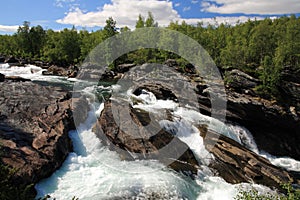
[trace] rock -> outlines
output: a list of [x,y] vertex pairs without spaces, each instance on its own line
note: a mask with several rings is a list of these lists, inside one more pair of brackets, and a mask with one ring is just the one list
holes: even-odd
[[172,59],[169,59],[165,61],[164,64],[169,67],[174,68],[178,67],[178,64],[176,60]]
[[52,87],[44,87],[31,82],[2,82],[0,85],[0,142],[2,146],[0,162],[12,168],[17,170],[13,180],[14,185],[23,184],[27,185],[36,183],[42,179],[49,176],[60,167],[68,154],[72,149],[71,139],[68,136],[68,131],[75,128],[73,121],[71,109],[71,95],[67,92],[65,92],[58,88]]
[[95,64],[86,62],[88,63],[84,63],[80,68],[78,72],[77,79],[94,82],[98,82],[100,79],[105,81],[106,80],[114,76],[111,76],[109,75],[107,78],[106,75],[108,75],[109,71],[105,71],[105,69],[103,66],[99,66]]
[[250,91],[254,94],[253,89],[258,85],[259,81],[259,80],[254,78],[243,72],[236,69],[235,69],[231,71],[227,73],[226,72],[227,86],[228,88],[233,89],[238,92],[241,93],[246,93]]
[[0,63],[4,63],[5,61],[5,57],[1,56],[0,57]]
[[7,58],[6,58],[4,62],[7,63],[19,63],[19,60],[14,57],[15,56],[11,56]]
[[17,76],[5,76],[5,80],[8,80],[14,82],[21,82],[30,81],[32,80],[24,78]]
[[134,94],[137,96],[143,93],[141,92],[144,90],[146,90],[152,92],[156,97],[158,99],[167,100],[171,100],[175,101],[179,100],[177,98],[170,88],[167,87],[169,86],[164,85],[157,83],[159,84],[153,83],[146,83],[144,84],[139,86],[133,93]]
[[4,75],[0,73],[0,82],[4,82],[5,78],[5,75]]
[[[299,130],[299,124],[295,119],[295,108],[290,108],[290,113],[285,113],[282,107],[271,104],[271,102],[246,95],[239,94],[232,92],[228,92],[228,104],[227,117],[230,121],[239,122],[247,127],[250,131],[254,133],[255,140],[261,149],[263,149],[274,154],[293,155],[297,157],[297,153],[299,148],[299,140],[295,130]],[[284,170],[274,166],[266,159],[252,152],[233,140],[221,135],[220,136],[210,130],[207,134],[207,129],[199,130],[205,139],[204,143],[209,151],[210,149],[216,160],[209,166],[217,170],[218,174],[230,183],[253,182],[270,186],[274,186],[279,188],[280,182],[297,181],[292,178],[294,177]],[[157,99],[167,99],[174,95],[170,89],[164,85],[155,84],[151,85],[146,83],[135,90],[136,95],[140,94],[143,88],[157,95]],[[206,91],[209,87],[206,85],[197,85],[199,97],[201,103],[200,107],[210,114],[210,102],[209,95]],[[161,92],[162,89],[169,92]],[[293,137],[293,141],[289,140]]]
[[292,112],[289,108],[285,108],[267,100],[253,97],[248,95],[231,92],[227,92],[227,120],[238,123],[247,128],[252,134],[259,149],[276,156],[286,156],[291,157],[297,160],[300,160],[300,134],[299,136],[300,128],[299,114],[296,111]]
[[209,166],[214,169],[215,169],[217,174],[226,180],[227,182],[235,184],[243,182],[252,182],[265,185],[271,187],[281,188],[280,184],[285,183],[297,183],[297,180],[294,179],[292,174],[290,174],[285,170],[281,168],[277,167],[273,165],[266,159],[258,155],[244,147],[235,141],[222,135],[220,135],[209,130],[205,135],[204,142],[206,148],[214,155],[215,159],[211,162]]
[[[179,171],[196,174],[197,173],[198,165],[197,161],[192,152],[185,143],[182,142],[170,133],[162,129],[156,120],[150,119],[149,113],[145,111],[135,109],[130,107],[127,113],[125,105],[115,102],[106,102],[101,115],[93,130],[105,145],[107,145],[113,150],[119,153],[120,157],[125,160],[144,159],[153,159],[158,160],[161,162],[177,171]],[[118,119],[122,119],[119,122]]]
[[[247,94],[243,94],[230,90],[226,90],[226,97],[219,96],[224,99],[223,100],[227,102],[227,109],[218,111],[222,114],[226,113],[226,120],[230,122],[237,123],[247,128],[253,136],[259,149],[267,152],[275,156],[286,156],[291,157],[297,160],[300,160],[300,136],[298,133],[300,132],[299,110],[296,109],[291,111],[289,107],[285,107],[281,106],[275,102]],[[211,108],[210,93],[207,92],[209,86],[197,83],[197,90],[199,106],[201,113],[207,115],[211,116]],[[212,91],[216,94],[218,94],[218,87],[214,87]]]
[[285,66],[282,71],[281,79],[281,83],[279,85],[280,90],[283,94],[284,98],[286,96],[290,97],[285,100],[289,103],[300,108],[300,69],[295,67],[287,66]]
[[54,65],[50,66],[47,70],[48,71],[43,71],[42,74],[44,75],[48,75],[52,76],[50,75],[59,76],[66,76],[68,75],[68,71],[65,68],[56,66]]
[[135,66],[137,65],[135,64],[120,64],[122,65],[118,65],[115,70],[115,72],[122,73],[124,73],[130,70],[130,68],[134,67]]

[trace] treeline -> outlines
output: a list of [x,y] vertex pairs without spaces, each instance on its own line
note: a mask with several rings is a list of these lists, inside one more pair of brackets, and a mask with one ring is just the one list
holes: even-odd
[[[209,53],[219,68],[224,71],[228,69],[236,68],[260,79],[262,83],[261,88],[262,90],[271,94],[276,94],[276,85],[280,83],[280,74],[284,66],[299,69],[300,53],[300,19],[293,15],[272,19],[267,18],[260,21],[249,21],[232,26],[228,24],[212,24],[204,27],[202,23],[195,25],[190,25],[186,23],[171,22],[167,28],[181,32],[194,39],[202,45]],[[40,26],[30,27],[29,22],[25,22],[14,35],[0,35],[0,54],[10,55],[31,60],[40,60],[58,65],[65,66],[82,62],[93,48],[106,39],[114,35],[131,30],[127,27],[123,27],[118,30],[115,21],[111,18],[106,20],[106,25],[103,29],[93,32],[89,32],[85,30],[65,29],[61,31],[45,30]],[[186,62],[174,54],[160,50],[142,49],[121,57],[115,64],[130,62],[140,63],[149,62],[163,62],[169,58],[177,59],[181,63]],[[149,13],[146,19],[140,15],[136,23],[136,28],[149,27],[158,27],[151,13]]]

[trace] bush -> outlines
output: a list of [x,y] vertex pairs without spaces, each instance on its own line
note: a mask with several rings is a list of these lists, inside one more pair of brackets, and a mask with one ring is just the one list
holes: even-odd
[[254,188],[253,188],[250,190],[247,191],[240,189],[237,195],[234,199],[237,200],[300,200],[300,190],[296,189],[293,188],[291,184],[282,184],[282,188],[285,192],[285,194],[269,194],[271,193],[259,194],[259,192]]

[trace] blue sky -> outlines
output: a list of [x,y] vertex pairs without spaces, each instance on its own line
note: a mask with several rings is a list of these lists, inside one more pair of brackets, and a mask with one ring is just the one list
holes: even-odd
[[1,4],[0,21],[0,34],[12,33],[16,31],[17,27],[25,21],[30,21],[32,26],[41,25],[47,29],[60,30],[64,28],[68,28],[74,25],[79,29],[84,27],[90,30],[97,30],[105,24],[105,20],[111,16],[116,20],[119,27],[126,26],[133,28],[139,14],[141,14],[146,17],[148,12],[151,11],[159,25],[164,26],[168,25],[172,21],[185,21],[191,24],[196,24],[196,22],[201,21],[205,24],[215,20],[219,22],[225,22],[233,24],[238,20],[245,21],[249,18],[262,19],[266,17],[277,17],[283,15],[296,14],[300,17],[300,0],[2,0]]

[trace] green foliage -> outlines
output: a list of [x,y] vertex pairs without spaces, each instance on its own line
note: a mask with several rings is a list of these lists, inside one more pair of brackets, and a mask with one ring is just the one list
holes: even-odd
[[254,188],[251,189],[246,191],[241,189],[239,189],[239,191],[237,195],[234,199],[237,200],[299,200],[300,198],[300,190],[293,189],[291,183],[281,184],[283,190],[285,191],[285,194],[273,194],[269,193],[261,194]]
[[1,176],[0,183],[0,199],[3,200],[15,200],[34,199],[34,197],[35,197],[33,192],[34,190],[34,186],[33,184],[27,185],[15,185],[14,182],[14,176],[17,171],[13,169],[8,168],[8,167],[1,164],[0,165],[0,178]]

